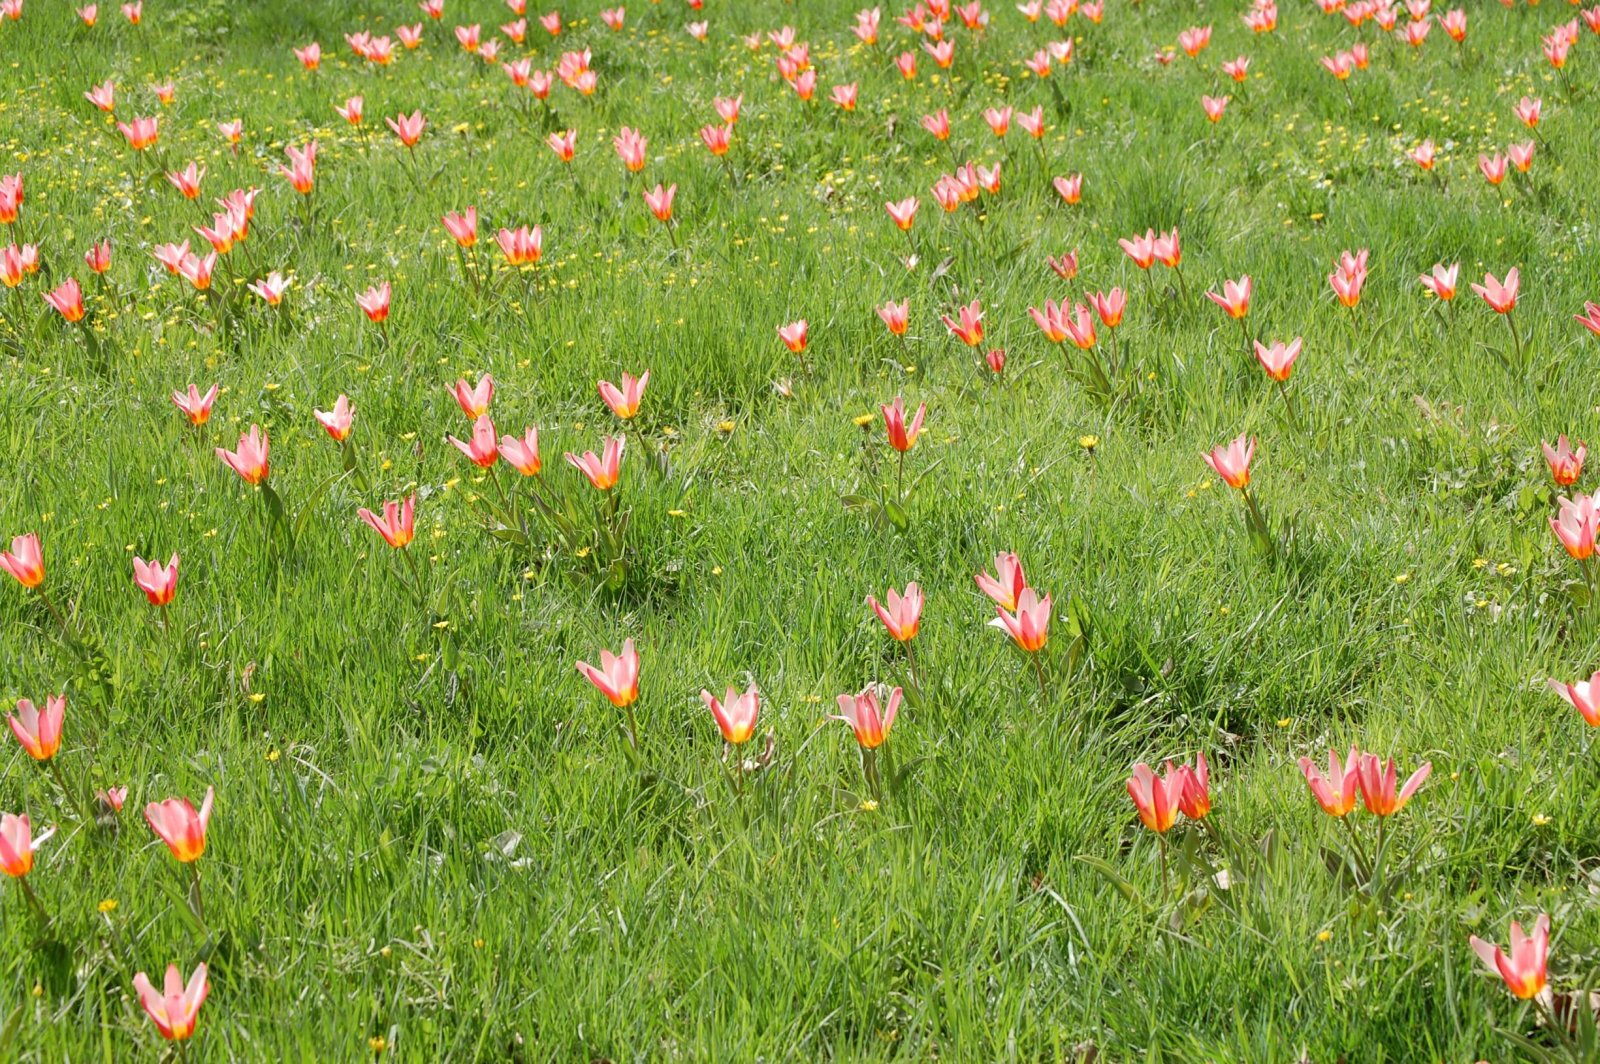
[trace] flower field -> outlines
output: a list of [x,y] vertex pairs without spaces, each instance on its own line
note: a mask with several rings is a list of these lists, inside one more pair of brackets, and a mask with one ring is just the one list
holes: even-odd
[[838,1060],[1374,1062],[1600,1060],[1600,506],[1584,461],[1600,408],[1599,5],[1435,0],[920,0],[861,9],[861,0],[345,0],[268,4],[0,0],[0,633],[0,704],[13,732],[0,775],[0,1058],[26,1060]]

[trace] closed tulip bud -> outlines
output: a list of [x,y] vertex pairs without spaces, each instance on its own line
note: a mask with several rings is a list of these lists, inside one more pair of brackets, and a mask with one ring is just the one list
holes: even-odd
[[906,422],[903,398],[897,396],[892,404],[880,406],[884,420],[887,437],[891,446],[898,452],[906,452],[914,446],[921,430],[926,411],[926,404],[921,404],[910,423]]

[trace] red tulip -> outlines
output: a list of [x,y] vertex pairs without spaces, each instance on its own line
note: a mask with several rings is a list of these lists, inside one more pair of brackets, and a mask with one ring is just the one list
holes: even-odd
[[920,434],[926,410],[926,404],[921,404],[908,426],[905,420],[904,398],[897,396],[892,404],[880,406],[884,420],[889,443],[895,450],[904,453],[912,448]]
[[71,323],[81,322],[86,315],[80,283],[74,278],[69,278],[52,291],[43,294],[43,299],[61,314],[62,318]]
[[19,815],[5,813],[0,815],[0,871],[13,878],[25,877],[32,870],[35,851],[56,832],[53,826],[37,836],[33,836],[29,817],[25,814]]
[[580,457],[569,452],[564,455],[567,461],[586,476],[594,487],[602,492],[611,490],[620,481],[620,464],[625,444],[625,437],[607,437],[604,441],[601,457],[589,450]]
[[1399,812],[1421,786],[1431,772],[1431,763],[1425,762],[1396,790],[1396,768],[1392,757],[1385,764],[1374,754],[1367,753],[1361,756],[1358,763],[1358,780],[1363,801],[1369,812],[1384,818]]
[[1586,722],[1591,726],[1600,726],[1600,670],[1597,670],[1589,679],[1570,684],[1565,683],[1552,678],[1547,681],[1548,686],[1578,711]]
[[498,456],[495,428],[489,415],[483,414],[476,418],[470,440],[463,441],[452,435],[447,436],[448,440],[476,465],[482,468],[488,468],[494,465]]
[[1336,818],[1343,818],[1355,808],[1359,779],[1358,765],[1360,752],[1352,745],[1345,761],[1341,764],[1338,754],[1330,748],[1328,756],[1328,775],[1324,778],[1317,770],[1315,764],[1309,757],[1299,758],[1299,766],[1314,797],[1325,812]]
[[1500,314],[1507,314],[1516,307],[1519,285],[1519,271],[1514,267],[1507,273],[1503,285],[1491,274],[1486,273],[1483,285],[1473,283],[1471,287],[1494,310]]
[[778,334],[785,344],[793,353],[800,354],[806,349],[808,342],[808,323],[804,318],[776,328]]
[[389,281],[384,281],[377,285],[369,287],[366,291],[355,298],[360,308],[372,322],[380,324],[386,322],[390,312],[392,290]]
[[983,340],[982,312],[980,302],[975,299],[970,304],[958,308],[958,318],[954,320],[948,315],[943,315],[942,320],[951,334],[970,346],[978,346]]

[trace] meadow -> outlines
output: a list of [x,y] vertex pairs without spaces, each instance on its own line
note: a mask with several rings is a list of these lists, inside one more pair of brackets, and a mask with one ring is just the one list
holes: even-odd
[[503,0],[119,3],[0,0],[0,563],[0,697],[16,736],[0,770],[0,1057],[21,1060],[472,1060],[1475,1061],[1597,1059],[1589,992],[1600,987],[1600,710],[1600,635],[1594,509],[1578,449],[1600,412],[1600,242],[1595,201],[1600,14],[1563,3],[1171,0],[891,5],[857,14],[864,0],[570,0],[523,12]]

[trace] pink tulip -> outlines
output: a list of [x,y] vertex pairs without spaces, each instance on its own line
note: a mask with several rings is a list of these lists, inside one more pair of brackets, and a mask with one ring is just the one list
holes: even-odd
[[886,602],[881,604],[874,596],[867,596],[867,603],[883,624],[893,639],[902,642],[908,642],[917,635],[923,602],[923,595],[918,585],[913,581],[907,585],[903,596],[892,587],[887,593]]
[[625,372],[621,375],[621,388],[603,380],[598,382],[597,386],[601,398],[616,416],[624,420],[632,419],[637,413],[651,373],[647,370],[637,378]]
[[724,156],[729,151],[731,144],[732,125],[723,125],[709,124],[699,129],[699,134],[703,143],[711,154],[718,157]]
[[1242,434],[1229,444],[1221,445],[1202,457],[1218,476],[1232,488],[1243,490],[1248,486],[1250,479],[1250,463],[1256,450],[1256,439]]
[[891,300],[876,309],[878,314],[891,334],[899,336],[905,335],[908,329],[909,319],[909,299],[898,304]]
[[314,417],[335,441],[342,442],[348,437],[352,429],[354,412],[346,395],[340,393],[331,411],[313,410]]
[[1252,281],[1248,275],[1244,275],[1236,282],[1230,279],[1225,281],[1221,295],[1211,291],[1205,293],[1208,298],[1227,312],[1230,318],[1241,319],[1247,315],[1252,291]]
[[182,863],[193,863],[205,852],[207,831],[214,801],[214,788],[209,786],[198,813],[188,798],[170,798],[162,802],[150,802],[144,810],[147,821],[155,834],[165,842],[176,859]]
[[1542,100],[1523,96],[1514,107],[1514,113],[1518,120],[1531,129],[1539,125],[1542,113]]
[[311,141],[299,149],[290,144],[284,148],[290,160],[290,166],[286,167],[280,165],[277,170],[299,194],[309,195],[314,188],[317,141]]
[[1126,789],[1135,806],[1141,821],[1151,831],[1163,836],[1174,825],[1180,811],[1179,801],[1184,785],[1183,773],[1168,763],[1164,778],[1157,776],[1147,763],[1140,762],[1135,765],[1131,776],[1126,782]]
[[0,871],[13,878],[21,878],[30,873],[33,867],[35,851],[57,831],[53,827],[33,837],[29,816],[25,815],[4,814],[0,814]]
[[1574,315],[1576,320],[1595,335],[1600,336],[1600,304],[1586,301],[1584,314]]
[[1436,149],[1432,139],[1427,139],[1409,152],[1413,161],[1424,171],[1430,171],[1434,169],[1436,158]]
[[855,695],[841,694],[836,699],[841,712],[831,718],[849,724],[862,750],[874,750],[883,745],[891,729],[903,696],[903,688],[897,687],[890,692],[886,708],[881,709],[877,690],[870,687]]
[[391,548],[399,549],[408,545],[414,539],[414,511],[416,498],[414,494],[405,499],[403,505],[392,501],[384,501],[382,518],[365,507],[358,509],[358,516],[383,538]]
[[272,271],[267,277],[250,283],[247,287],[261,298],[270,306],[276,307],[281,303],[291,283],[277,271]]
[[1600,512],[1591,496],[1579,494],[1572,499],[1560,498],[1558,516],[1549,520],[1555,534],[1569,554],[1576,560],[1585,561],[1594,554],[1597,524],[1600,520]]
[[1081,174],[1076,173],[1066,176],[1058,176],[1053,179],[1053,186],[1063,201],[1069,205],[1075,205],[1081,201],[1083,178]]
[[187,199],[193,200],[199,196],[201,191],[200,184],[205,172],[205,168],[199,167],[191,161],[182,171],[168,172],[166,176],[169,182]]
[[269,443],[267,437],[260,432],[259,426],[252,424],[248,433],[241,436],[236,451],[229,451],[220,447],[215,448],[216,454],[243,479],[250,485],[259,485],[269,477]]
[[1299,766],[1314,797],[1325,812],[1336,818],[1343,818],[1355,808],[1359,779],[1359,750],[1352,745],[1346,759],[1342,764],[1337,753],[1330,749],[1328,755],[1328,774],[1325,778],[1318,772],[1314,762],[1308,757],[1299,758]]
[[195,385],[191,383],[186,394],[182,392],[174,391],[171,396],[172,400],[191,422],[194,426],[203,426],[209,420],[212,407],[218,393],[218,386],[213,384],[205,394],[201,395]]
[[493,398],[495,385],[494,378],[489,374],[483,374],[475,386],[469,387],[464,379],[459,379],[450,391],[465,415],[470,419],[475,419],[487,413]]
[[1553,447],[1547,442],[1542,442],[1543,452],[1555,483],[1561,487],[1569,487],[1577,481],[1581,475],[1586,454],[1586,446],[1580,442],[1576,451],[1572,451],[1566,434],[1558,436],[1557,446]]
[[1490,184],[1496,186],[1502,183],[1506,175],[1507,169],[1507,161],[1505,157],[1497,153],[1491,156],[1480,154],[1478,158],[1478,166],[1484,177]]
[[1228,103],[1231,98],[1227,96],[1217,97],[1202,95],[1201,99],[1203,110],[1210,122],[1216,123],[1222,118]]
[[179,558],[174,552],[165,567],[158,565],[153,559],[147,562],[137,556],[133,557],[134,582],[146,595],[151,605],[163,607],[169,604],[175,596],[178,576]]
[[141,1004],[165,1040],[181,1042],[190,1038],[196,1029],[198,1013],[209,993],[208,968],[204,962],[196,966],[186,986],[177,965],[170,965],[166,971],[163,989],[158,993],[144,972],[139,972],[134,976],[133,984]]
[[661,222],[669,222],[672,216],[673,202],[676,191],[676,183],[664,188],[658,183],[654,190],[646,190],[643,194],[646,205],[653,215]]
[[1286,381],[1290,376],[1294,363],[1301,353],[1302,341],[1301,337],[1295,337],[1288,345],[1276,341],[1269,347],[1265,346],[1259,341],[1254,341],[1254,350],[1257,358],[1270,379],[1277,382]]
[[987,572],[976,574],[975,580],[979,588],[996,603],[1001,610],[1016,612],[1021,595],[1027,586],[1022,566],[1016,554],[1008,552],[997,554],[994,560],[995,576],[990,576]]
[[1474,935],[1469,940],[1474,951],[1491,973],[1499,975],[1516,999],[1528,1000],[1539,997],[1546,990],[1550,921],[1548,914],[1540,914],[1536,920],[1532,935],[1525,934],[1516,920],[1510,923],[1510,954],[1496,945],[1482,940]]
[[369,287],[366,291],[356,297],[357,304],[371,322],[383,324],[389,316],[392,296],[391,285],[387,280],[377,285]]
[[1459,264],[1453,264],[1448,267],[1436,263],[1430,274],[1422,275],[1419,279],[1421,284],[1430,292],[1441,301],[1453,300],[1457,292]]
[[1358,781],[1363,802],[1370,813],[1384,818],[1399,812],[1421,786],[1431,772],[1431,763],[1425,762],[1397,789],[1396,767],[1392,758],[1382,763],[1376,754],[1366,753],[1361,756],[1358,763]]
[[1014,615],[1001,606],[997,604],[997,617],[987,623],[1007,632],[1021,649],[1031,653],[1039,651],[1046,643],[1051,610],[1051,597],[1048,593],[1040,600],[1033,588],[1024,588],[1017,597]]
[[800,354],[806,349],[808,342],[808,323],[804,318],[796,321],[777,327],[777,333],[792,353]]
[[903,397],[897,396],[892,404],[880,406],[885,424],[886,432],[890,445],[897,451],[903,453],[911,449],[915,444],[920,434],[926,411],[926,404],[921,404],[909,425],[906,423]]
[[1547,682],[1548,686],[1578,711],[1586,722],[1591,726],[1600,726],[1600,669],[1588,679],[1569,684],[1550,678]]
[[886,203],[886,209],[898,228],[903,231],[908,231],[913,227],[919,203],[914,196],[901,201]]
[[508,265],[514,267],[537,264],[542,259],[542,227],[536,225],[532,227],[522,226],[514,230],[503,228],[496,233],[496,240]]
[[733,686],[728,686],[724,699],[720,701],[707,690],[702,690],[701,697],[713,716],[725,740],[729,743],[737,746],[747,742],[753,735],[759,711],[759,696],[756,688],[753,684],[745,693],[739,694]]
[[561,133],[553,132],[547,135],[546,143],[562,162],[569,162],[575,157],[577,132],[574,128]]
[[1153,230],[1147,230],[1145,234],[1119,240],[1119,245],[1139,269],[1148,270],[1155,261],[1154,245],[1155,235]]
[[8,717],[8,723],[21,746],[35,761],[46,761],[54,757],[60,747],[66,704],[66,696],[47,696],[46,708],[40,712],[29,699],[17,699],[16,714]]
[[103,112],[110,113],[114,110],[115,94],[114,83],[109,79],[101,85],[93,85],[84,95],[93,105]]
[[501,457],[525,476],[538,475],[542,468],[542,461],[540,457],[537,428],[528,427],[522,440],[509,436],[501,436],[499,451]]
[[43,582],[45,571],[40,541],[36,532],[14,537],[9,551],[0,551],[0,566],[25,588],[31,589],[37,587]]
[[576,662],[577,669],[617,708],[628,707],[637,700],[640,667],[639,658],[632,638],[625,641],[621,654],[613,656],[609,650],[601,649],[601,668],[596,668],[583,661]]
[[92,272],[98,275],[103,275],[111,268],[111,242],[106,240],[91,246],[85,254],[85,263]]
[[321,53],[320,43],[314,42],[302,48],[294,48],[293,53],[307,71],[315,71],[320,67]]
[[362,96],[358,95],[350,97],[343,105],[335,105],[336,112],[349,124],[353,126],[359,125],[363,122],[364,100]]
[[1503,284],[1491,274],[1486,273],[1483,285],[1473,283],[1471,287],[1493,310],[1500,314],[1507,314],[1516,307],[1519,285],[1519,271],[1514,267],[1507,273]]
[[56,288],[42,295],[45,302],[58,311],[64,320],[70,323],[76,323],[82,321],[86,315],[86,309],[83,301],[81,287],[75,278],[69,278]]
[[488,414],[483,414],[476,418],[470,440],[463,441],[452,435],[447,436],[448,440],[476,465],[482,468],[488,468],[494,465],[498,457],[495,427]]
[[617,136],[613,140],[614,148],[629,172],[638,172],[644,168],[646,160],[647,139],[638,132],[624,125]]
[[581,457],[569,452],[564,455],[568,463],[585,475],[596,489],[603,492],[611,490],[620,481],[620,465],[626,438],[618,437],[606,437],[600,457],[591,451],[585,452]]
[[408,116],[402,112],[394,118],[386,118],[387,124],[405,147],[412,148],[419,142],[426,125],[426,121],[420,109]]
[[948,315],[943,315],[942,320],[951,334],[970,346],[977,346],[982,343],[984,335],[982,323],[983,312],[979,301],[975,299],[969,304],[958,308],[957,319],[953,319]]
[[1535,150],[1535,141],[1510,144],[1507,149],[1507,157],[1512,167],[1520,173],[1527,173],[1531,167]]

